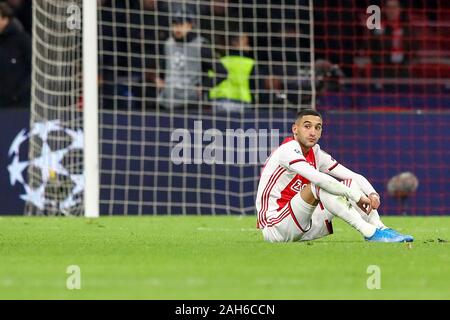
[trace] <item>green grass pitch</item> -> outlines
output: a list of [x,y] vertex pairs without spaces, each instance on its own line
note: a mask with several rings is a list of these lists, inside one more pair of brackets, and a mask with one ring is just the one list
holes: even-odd
[[[450,299],[450,242],[450,217],[385,217],[384,222],[400,231],[413,234],[417,240],[409,247],[403,244],[366,243],[356,231],[337,219],[333,222],[335,234],[314,242],[272,244],[264,242],[259,231],[255,229],[255,217],[108,217],[92,220],[81,218],[48,218],[2,217],[0,223],[0,299]],[[65,273],[69,265],[78,265],[81,271],[81,290],[70,290],[65,287],[69,274]],[[367,280],[374,274],[366,272],[369,265],[379,266],[381,289],[367,289]]]

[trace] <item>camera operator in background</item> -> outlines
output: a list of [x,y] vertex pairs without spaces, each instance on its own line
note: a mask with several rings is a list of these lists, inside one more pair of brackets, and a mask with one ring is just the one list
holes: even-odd
[[[309,70],[302,69],[298,69],[295,77],[290,76],[288,79],[283,79],[283,75],[279,73],[266,78],[265,85],[265,89],[273,92],[273,101],[277,101],[278,104],[288,104],[297,109],[302,106],[309,109],[311,101],[312,87],[311,74]],[[330,61],[321,59],[315,62],[314,74],[315,78],[314,82],[316,94],[320,97],[320,95],[329,92],[339,92],[342,88],[342,80],[345,76],[340,67],[336,64],[332,64]]]

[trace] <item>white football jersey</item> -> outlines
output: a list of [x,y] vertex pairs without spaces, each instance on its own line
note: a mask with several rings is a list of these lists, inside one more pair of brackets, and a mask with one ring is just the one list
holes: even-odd
[[320,172],[327,173],[339,164],[327,153],[321,150],[319,145],[317,144],[310,150],[306,156],[303,155],[299,143],[292,137],[287,137],[277,149],[273,151],[263,167],[258,188],[256,201],[257,217],[257,227],[261,229],[276,223],[275,219],[279,218],[279,213],[291,199],[307,185],[311,182],[290,169],[289,166],[297,162],[305,161],[315,168]]

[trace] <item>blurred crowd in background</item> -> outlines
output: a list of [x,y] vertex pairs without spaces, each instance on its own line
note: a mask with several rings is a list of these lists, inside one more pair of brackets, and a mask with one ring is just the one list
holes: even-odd
[[31,0],[9,0],[0,3],[0,108],[9,107],[19,107],[30,108],[31,75],[31,65],[32,49],[30,36],[31,32],[32,13],[31,8]]
[[[229,111],[241,111],[251,105],[285,105],[287,100],[293,106],[308,104],[311,94],[310,62],[314,59],[316,88],[318,93],[342,90],[342,83],[367,83],[367,78],[375,88],[381,83],[375,79],[395,79],[396,90],[404,90],[403,80],[418,79],[424,83],[430,79],[450,79],[450,2],[445,0],[314,0],[314,15],[310,17],[309,0],[273,1],[261,0],[159,1],[155,0],[99,0],[99,34],[100,88],[105,108],[137,107],[174,109],[184,107],[197,107],[199,101],[212,108]],[[31,48],[31,0],[7,0],[8,7],[0,5],[0,69],[2,73],[0,88],[0,107],[17,106],[29,107]],[[366,10],[369,5],[378,5],[381,9],[381,29],[368,29],[366,22],[370,15]],[[310,37],[314,37],[314,51],[311,55]],[[314,18],[314,28],[310,28],[310,18]]]

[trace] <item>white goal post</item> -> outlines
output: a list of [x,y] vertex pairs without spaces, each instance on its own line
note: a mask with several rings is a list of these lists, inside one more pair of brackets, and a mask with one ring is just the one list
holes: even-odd
[[99,179],[100,175],[99,170],[99,135],[98,97],[98,36],[97,1],[89,0],[83,0],[83,25],[83,105],[83,117],[84,137],[85,141],[84,148],[84,170],[85,180],[84,203],[84,213],[86,217],[91,218],[99,217],[99,189],[100,191]]

